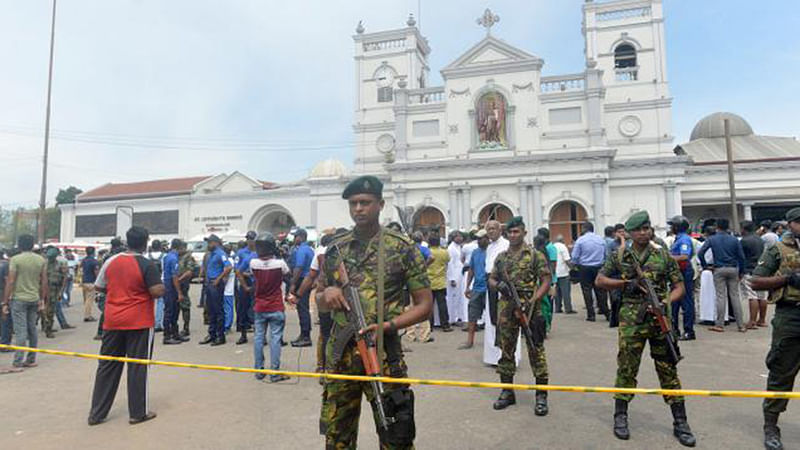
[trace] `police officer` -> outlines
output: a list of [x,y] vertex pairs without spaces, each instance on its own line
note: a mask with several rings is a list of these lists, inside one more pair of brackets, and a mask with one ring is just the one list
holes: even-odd
[[[355,224],[354,229],[339,236],[329,245],[325,260],[326,287],[323,296],[323,302],[332,312],[333,325],[327,345],[327,372],[341,374],[365,374],[364,368],[353,338],[355,331],[349,325],[346,313],[347,305],[339,279],[339,265],[343,263],[352,283],[356,287],[368,324],[367,331],[383,333],[383,359],[379,360],[384,376],[405,377],[407,372],[402,353],[398,330],[427,320],[432,310],[432,295],[425,265],[419,252],[411,241],[403,235],[380,226],[379,219],[384,203],[382,195],[382,184],[375,176],[362,176],[349,183],[341,196],[348,201],[350,215]],[[321,423],[326,435],[326,447],[330,449],[356,449],[362,395],[366,395],[375,410],[374,395],[369,383],[349,381],[330,380],[325,382]],[[413,413],[413,393],[407,385],[386,384],[383,401],[387,412],[396,419],[387,430],[377,425],[381,449],[412,449],[415,431]],[[410,293],[412,305],[407,311],[403,309],[404,287]],[[377,310],[382,304],[384,323],[377,324]],[[383,299],[377,287],[379,281],[383,282]],[[385,266],[384,273],[377,273],[380,265]]]
[[236,257],[237,263],[235,269],[235,274],[237,278],[239,287],[238,295],[236,303],[236,310],[237,330],[242,334],[235,344],[240,345],[248,342],[247,337],[247,330],[253,327],[253,295],[252,290],[253,282],[252,275],[249,269],[251,260],[258,257],[256,253],[255,245],[256,231],[248,231],[246,235],[246,246],[237,251]]
[[[529,360],[537,384],[548,384],[548,372],[544,345],[545,321],[542,311],[542,300],[550,288],[551,274],[546,256],[525,243],[526,229],[522,217],[515,217],[505,224],[509,242],[509,248],[497,256],[488,283],[501,294],[498,304],[498,331],[502,356],[498,362],[497,369],[503,383],[512,383],[516,368],[515,354],[521,324],[517,315],[515,302],[512,298],[510,283],[513,283],[522,305],[521,313],[527,316],[534,344],[532,348],[526,340]],[[548,414],[547,391],[536,391],[534,411],[538,417]],[[516,403],[514,391],[504,389],[493,406],[495,410],[500,410]]]
[[178,252],[182,243],[178,238],[172,240],[170,250],[163,260],[163,282],[165,286],[164,305],[163,344],[168,345],[179,344],[188,340],[188,337],[180,336],[178,331],[179,301],[180,284],[178,280],[179,275],[178,271],[179,261],[179,256]]
[[[615,387],[634,388],[645,344],[650,341],[650,350],[662,389],[681,389],[677,370],[677,363],[670,359],[666,340],[652,314],[640,315],[645,305],[645,293],[640,287],[636,267],[640,268],[646,278],[652,281],[656,293],[661,301],[676,302],[684,297],[683,279],[678,266],[665,247],[657,244],[651,240],[652,232],[649,215],[645,210],[635,213],[626,221],[625,227],[632,237],[632,245],[621,252],[615,252],[606,261],[597,278],[597,285],[605,289],[623,289],[622,304],[619,315],[619,347],[617,359],[618,366]],[[673,433],[682,445],[692,447],[697,443],[687,421],[684,398],[677,396],[664,396],[665,402],[669,404],[673,415]],[[624,440],[629,439],[627,406],[634,396],[630,394],[616,394],[615,398],[614,433],[617,438]],[[620,279],[611,279],[610,274],[620,274]]]
[[223,242],[217,235],[213,234],[204,239],[208,242],[209,254],[205,268],[204,279],[206,298],[206,308],[209,318],[208,334],[199,344],[210,344],[214,346],[226,344],[223,322],[223,297],[226,281],[232,269],[232,265],[222,248]]
[[[800,207],[787,211],[786,217],[790,234],[785,234],[782,240],[766,249],[753,273],[752,286],[753,290],[771,290],[769,302],[776,305],[775,313],[772,323],[773,330],[771,347],[766,358],[766,364],[769,370],[767,391],[791,391],[800,366],[800,347],[796,344],[800,338]],[[780,413],[785,411],[788,403],[788,399],[765,399],[763,403],[765,447],[770,450],[782,449],[780,430],[777,424]]]
[[[681,300],[671,305],[672,322],[674,330],[681,340],[696,340],[694,329],[695,310],[693,297],[694,285],[694,271],[691,260],[694,255],[694,246],[691,237],[687,234],[690,227],[689,220],[685,216],[678,215],[669,220],[668,223],[675,238],[669,253],[677,263],[683,276],[685,293]],[[683,308],[683,317],[684,333],[680,334],[679,315]]]
[[178,277],[180,288],[178,292],[178,302],[181,314],[183,318],[183,328],[178,336],[182,338],[187,338],[190,334],[189,328],[191,312],[191,301],[189,295],[191,280],[199,274],[199,267],[192,254],[189,250],[185,242],[181,242],[179,250]]

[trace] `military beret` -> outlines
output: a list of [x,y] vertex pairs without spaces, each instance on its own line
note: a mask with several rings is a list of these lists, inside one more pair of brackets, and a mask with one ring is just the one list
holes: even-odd
[[625,223],[625,229],[628,231],[632,231],[637,229],[641,227],[645,224],[650,222],[650,220],[648,212],[644,210],[634,213]]
[[520,227],[525,228],[525,224],[522,217],[520,216],[515,216],[510,219],[505,225],[507,229]]
[[371,194],[375,195],[379,198],[382,198],[382,194],[383,184],[376,176],[366,175],[357,178],[350,182],[345,188],[342,194],[342,199],[348,199],[350,196],[358,194]]
[[785,217],[788,222],[796,221],[800,221],[800,207],[796,207],[791,209],[787,212]]

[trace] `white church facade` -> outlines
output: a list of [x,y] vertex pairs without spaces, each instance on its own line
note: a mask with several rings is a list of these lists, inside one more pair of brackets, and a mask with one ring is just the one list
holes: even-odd
[[411,211],[415,226],[441,225],[448,229],[467,229],[491,218],[505,219],[520,214],[530,226],[545,226],[570,241],[577,236],[580,222],[592,221],[597,229],[622,221],[635,211],[647,208],[655,225],[663,227],[670,216],[684,212],[697,221],[704,215],[725,216],[728,191],[724,151],[720,156],[722,118],[732,120],[740,217],[774,214],[800,201],[800,184],[794,175],[800,167],[800,146],[794,138],[758,137],[744,120],[734,115],[712,115],[699,122],[690,142],[675,146],[671,124],[672,104],[667,73],[662,0],[620,0],[603,3],[588,1],[583,5],[582,31],[585,38],[585,64],[581,71],[564,75],[543,75],[544,59],[495,37],[499,17],[487,10],[477,22],[486,28],[486,37],[441,70],[443,85],[430,87],[428,58],[431,48],[411,17],[404,28],[368,33],[360,23],[353,38],[355,46],[354,158],[351,170],[336,160],[321,161],[303,181],[275,185],[241,173],[126,184],[109,184],[82,194],[73,205],[62,205],[61,240],[106,241],[123,230],[116,229],[121,215],[151,228],[155,236],[189,238],[203,233],[250,230],[282,232],[295,225],[323,229],[352,223],[340,194],[345,184],[359,174],[375,174],[384,181],[386,203],[383,221],[398,220],[397,208]]

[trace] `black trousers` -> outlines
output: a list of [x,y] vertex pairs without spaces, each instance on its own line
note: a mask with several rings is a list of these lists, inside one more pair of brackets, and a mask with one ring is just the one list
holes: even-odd
[[178,292],[172,285],[166,286],[165,294],[163,298],[164,306],[164,316],[163,321],[164,335],[164,339],[178,334],[178,321],[179,315]]
[[579,271],[581,288],[587,312],[587,317],[591,318],[595,317],[595,311],[592,293],[594,292],[597,301],[599,312],[608,317],[609,315],[609,309],[607,299],[607,292],[595,285],[595,280],[601,266],[580,266]]
[[[253,302],[252,291],[250,292],[245,291],[244,287],[240,285],[238,289],[238,295],[236,299],[236,318],[237,332],[242,332],[253,326],[254,322]],[[246,281],[248,287],[252,286],[252,282],[247,278]]]
[[206,300],[206,309],[208,313],[209,322],[208,335],[213,339],[220,339],[224,338],[224,320],[223,305],[224,283],[220,282],[218,286],[214,286],[212,282],[205,286]]
[[[441,328],[446,328],[450,326],[448,308],[447,310],[446,293],[446,289],[438,289],[432,291],[434,303],[438,309],[440,324]],[[430,318],[430,322],[432,328],[434,325],[434,316],[432,311]]]
[[[133,330],[107,330],[103,333],[103,337],[100,354],[104,355],[147,359],[151,358],[153,346],[153,328]],[[106,418],[112,406],[119,384],[124,363],[120,362],[100,360],[98,364],[91,405],[90,418],[100,420]],[[144,417],[148,413],[147,385],[148,369],[147,365],[129,363],[127,367],[127,381],[128,407],[130,418],[137,419]]]

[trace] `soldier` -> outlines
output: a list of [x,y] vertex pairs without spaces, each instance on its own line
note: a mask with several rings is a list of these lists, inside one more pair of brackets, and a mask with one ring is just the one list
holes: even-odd
[[[640,315],[645,306],[645,294],[640,287],[636,268],[638,264],[646,278],[652,281],[656,293],[661,300],[671,303],[681,301],[684,295],[683,278],[677,263],[670,255],[668,249],[653,242],[649,216],[645,210],[632,215],[624,225],[632,239],[632,247],[622,247],[607,259],[597,278],[597,284],[605,289],[622,289],[622,303],[619,315],[619,349],[617,359],[616,387],[634,388],[645,344],[649,340],[650,350],[662,389],[681,389],[676,363],[670,359],[667,342],[652,314]],[[673,432],[682,445],[692,447],[697,443],[687,421],[684,398],[677,396],[664,396],[665,402],[669,404],[673,415]],[[630,394],[616,394],[615,398],[614,433],[618,439],[629,440],[628,418],[627,411],[629,402],[634,396]],[[610,279],[611,274],[620,274],[620,279]]]
[[180,337],[188,337],[190,334],[189,327],[191,312],[191,300],[189,296],[189,292],[191,280],[199,274],[199,267],[188,248],[186,242],[181,241],[181,244],[179,248],[178,279],[180,285],[180,289],[178,294],[179,306],[183,320],[183,328],[180,333]]
[[42,324],[47,338],[54,338],[54,316],[58,315],[59,323],[62,329],[74,328],[68,324],[61,311],[60,302],[67,283],[68,271],[67,264],[63,261],[58,259],[59,252],[57,248],[50,246],[46,250],[47,266],[48,293],[45,304],[45,309],[42,314]]
[[[515,287],[522,306],[522,313],[528,317],[530,331],[533,338],[533,347],[526,341],[529,360],[537,384],[548,384],[548,372],[544,345],[545,323],[542,311],[542,299],[549,290],[551,275],[546,257],[525,242],[526,230],[522,217],[513,217],[506,225],[510,247],[498,255],[489,279],[489,284],[501,294],[498,304],[498,331],[502,354],[497,366],[497,370],[503,383],[512,383],[516,369],[515,352],[521,324],[517,314],[515,302],[512,297],[510,282]],[[544,416],[548,414],[547,391],[536,391],[534,409],[536,416]],[[493,405],[494,410],[501,410],[516,403],[513,390],[502,389],[499,399]]]
[[[427,320],[432,310],[432,295],[422,256],[412,242],[403,235],[380,226],[379,217],[384,204],[381,182],[375,176],[362,176],[349,183],[341,196],[348,201],[351,218],[355,223],[354,229],[339,236],[328,247],[324,264],[326,279],[323,302],[332,312],[333,325],[327,345],[327,371],[331,373],[364,375],[365,369],[353,339],[354,331],[349,325],[345,311],[349,309],[340,284],[338,267],[343,262],[352,283],[357,289],[368,326],[363,332],[382,331],[384,344],[379,363],[384,376],[407,377],[407,369],[402,353],[398,330]],[[331,449],[354,449],[357,445],[357,436],[362,394],[366,396],[375,411],[375,398],[369,383],[333,380],[325,382],[321,423],[326,435],[326,448]],[[413,411],[414,395],[407,385],[387,384],[383,398],[385,409],[395,420],[386,430],[379,425],[378,417],[375,413],[381,449],[412,449],[415,432]],[[404,287],[410,293],[412,305],[407,311],[403,311]],[[383,305],[384,323],[377,324],[377,310]],[[383,279],[385,299],[379,295],[377,285]],[[377,273],[377,268],[385,264],[385,273]]]
[[[789,210],[786,214],[790,236],[784,235],[783,239],[765,250],[753,273],[752,286],[753,290],[771,290],[769,302],[776,305],[774,317],[772,321],[773,329],[771,347],[766,358],[766,364],[769,370],[767,391],[791,391],[800,366],[800,347],[796,346],[800,333],[800,207]],[[765,399],[763,403],[765,447],[770,450],[782,449],[780,430],[777,424],[780,413],[785,411],[788,403],[788,399]]]

